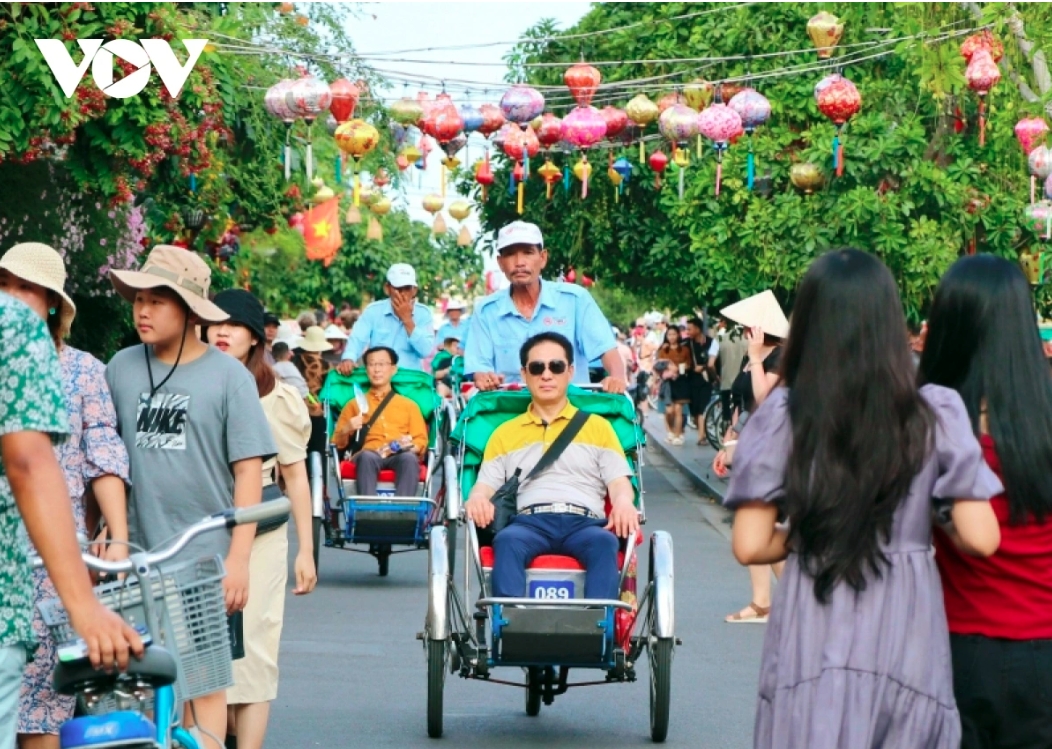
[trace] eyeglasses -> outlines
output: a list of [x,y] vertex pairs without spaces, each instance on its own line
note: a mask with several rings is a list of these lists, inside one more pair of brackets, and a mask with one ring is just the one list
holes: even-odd
[[366,369],[381,369],[393,366],[393,363],[389,361],[373,361],[365,364]]
[[526,366],[527,372],[533,376],[539,376],[543,374],[547,368],[554,375],[559,375],[563,374],[567,371],[568,365],[567,361],[563,360],[553,360],[548,362],[538,361],[531,361]]

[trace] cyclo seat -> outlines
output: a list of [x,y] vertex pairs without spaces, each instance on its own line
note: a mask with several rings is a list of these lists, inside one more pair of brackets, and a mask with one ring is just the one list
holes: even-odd
[[[584,571],[585,567],[576,559],[567,555],[543,554],[536,557],[527,565],[527,569],[534,570],[552,569],[557,570],[577,570]],[[494,559],[494,552],[492,546],[482,546],[480,550],[480,557],[483,567],[488,569],[493,567]],[[617,561],[619,569],[624,563],[625,552],[619,549]]]
[[[341,461],[340,468],[340,474],[342,479],[351,480],[357,480],[357,464],[351,460]],[[395,482],[396,478],[394,469],[381,469],[378,475],[378,482]],[[427,481],[427,464],[422,462],[419,466],[419,481],[422,483]]]
[[113,687],[122,675],[144,681],[156,688],[173,684],[177,677],[177,661],[164,647],[152,645],[146,648],[142,658],[130,658],[127,670],[123,674],[103,672],[95,669],[88,658],[84,658],[69,662],[58,662],[53,677],[54,690],[60,694],[73,695],[89,686],[104,689]]

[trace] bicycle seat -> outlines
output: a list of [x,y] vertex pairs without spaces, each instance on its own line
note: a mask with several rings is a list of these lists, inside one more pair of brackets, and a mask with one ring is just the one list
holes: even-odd
[[[121,674],[104,672],[94,669],[89,660],[85,658],[70,662],[59,662],[56,667],[53,679],[55,692],[68,695],[74,695],[88,686],[103,690],[113,687]],[[153,645],[146,649],[141,659],[131,658],[124,675],[142,680],[156,687],[165,686],[175,683],[177,676],[177,664],[175,658],[161,646]]]
[[68,721],[60,727],[60,745],[65,749],[81,749],[111,747],[154,746],[157,732],[154,723],[142,714],[130,711],[118,711],[103,715],[78,717]]

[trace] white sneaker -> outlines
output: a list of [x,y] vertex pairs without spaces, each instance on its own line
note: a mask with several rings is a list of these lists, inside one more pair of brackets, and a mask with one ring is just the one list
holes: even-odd
[[672,437],[671,444],[675,446],[682,446],[684,443],[684,437]]

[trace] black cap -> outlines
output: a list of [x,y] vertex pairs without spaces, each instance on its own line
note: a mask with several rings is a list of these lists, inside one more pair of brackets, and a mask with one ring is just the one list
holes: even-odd
[[215,305],[230,316],[227,322],[244,326],[254,333],[261,340],[265,340],[265,318],[263,304],[253,295],[244,289],[227,289],[216,295],[213,301]]
[[263,321],[264,326],[280,326],[280,318],[272,312],[264,311]]

